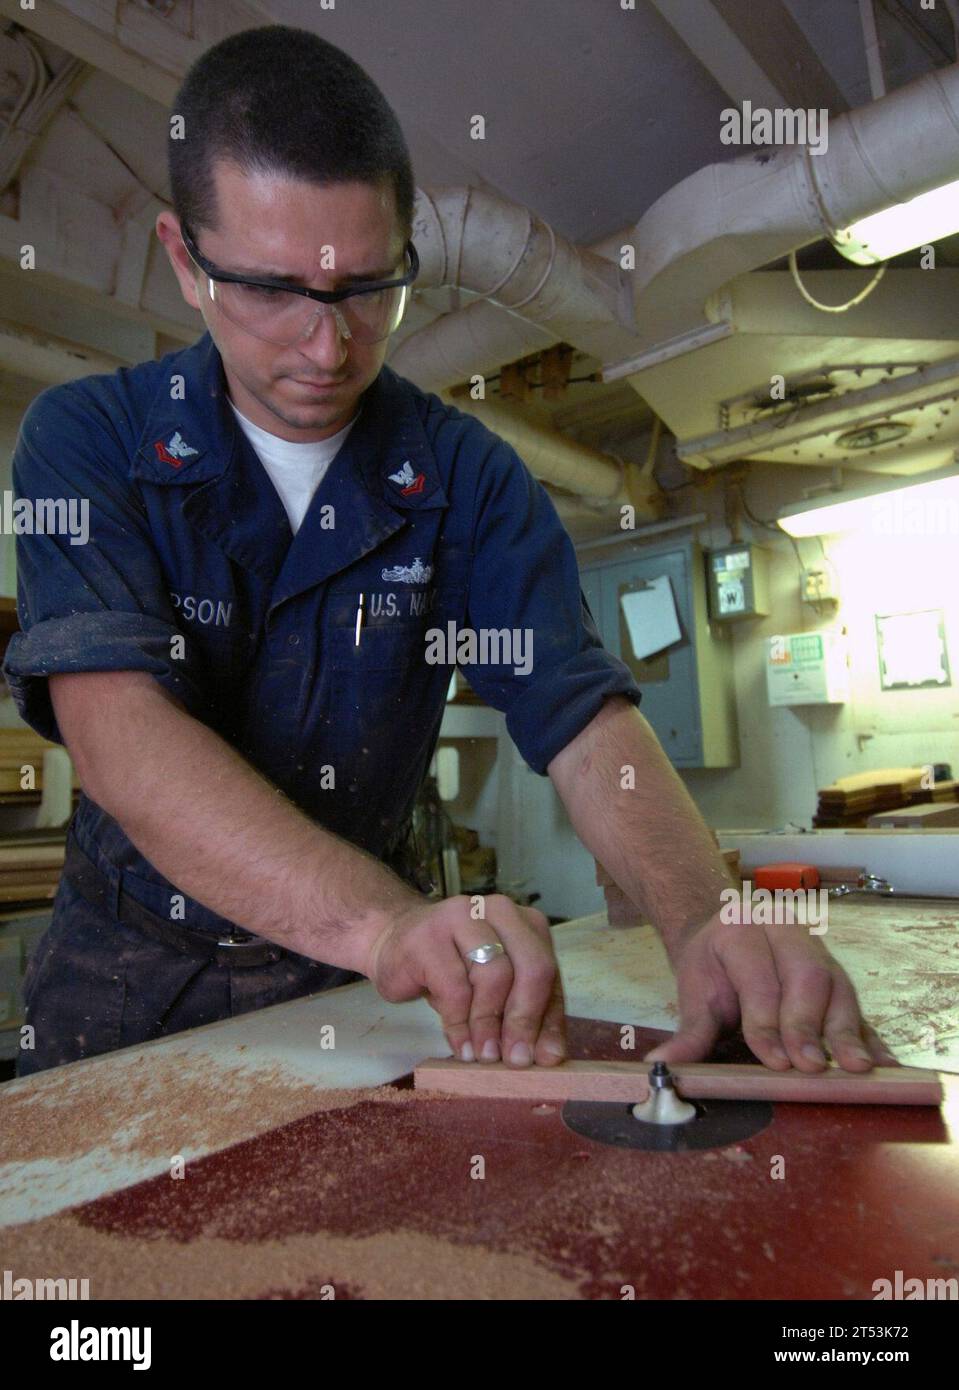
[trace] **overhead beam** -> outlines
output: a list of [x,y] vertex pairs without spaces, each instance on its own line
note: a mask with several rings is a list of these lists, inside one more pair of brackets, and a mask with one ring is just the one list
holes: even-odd
[[787,106],[799,109],[828,109],[833,116],[849,109],[848,102],[783,0],[763,0],[761,22],[757,22],[756,0],[712,0],[714,7],[783,97]]
[[745,100],[772,109],[787,107],[803,109],[824,107],[834,113],[846,110],[849,105],[782,0],[763,0],[761,22],[757,22],[755,0],[651,0],[659,12],[733,102],[740,106]]
[[40,282],[36,272],[28,272],[0,263],[0,301],[5,319],[39,335],[55,337],[127,363],[142,361],[154,355],[156,332],[153,326],[139,317],[131,317],[128,312],[118,313],[104,296],[99,294],[90,299],[62,289],[53,276],[47,275]]
[[21,63],[18,71],[9,71],[8,76],[13,83],[22,78],[22,89],[15,94],[16,109],[7,120],[7,127],[0,144],[0,190],[6,189],[14,179],[25,156],[72,94],[86,70],[78,59],[67,57],[57,72],[50,76],[44,54],[31,36],[18,29],[12,29],[4,38],[5,60]]
[[788,105],[779,89],[753,57],[748,47],[719,12],[712,0],[652,0],[653,4],[689,50],[714,78],[725,93],[738,105],[748,100],[771,109]]
[[[84,0],[41,0],[32,8],[23,8],[19,0],[0,0],[0,14],[166,107],[170,106],[186,70],[205,49],[234,32],[275,22],[268,10],[251,0],[226,0],[171,8],[168,13],[135,4],[102,4]],[[189,26],[184,22],[184,13],[192,19]]]
[[31,9],[23,9],[18,0],[0,0],[0,14],[72,54],[90,66],[102,71],[165,106],[170,105],[179,85],[177,77],[163,71],[147,57],[125,49],[112,35],[92,21],[82,19],[56,0],[47,0]]
[[116,268],[116,277],[114,287],[114,297],[121,302],[137,308],[141,303],[154,240],[154,229],[157,216],[164,206],[147,190],[142,190],[139,208],[129,208],[122,225],[122,240]]
[[112,373],[125,364],[116,358],[65,342],[29,332],[14,324],[0,320],[0,369],[49,385],[59,384],[95,373]]
[[31,228],[18,221],[0,214],[0,273],[15,276],[30,275],[32,285],[65,295],[77,302],[89,305],[101,312],[107,310],[118,316],[184,343],[193,342],[202,330],[201,317],[183,306],[184,319],[180,320],[169,315],[150,309],[127,304],[95,285],[87,285],[73,277],[64,265],[54,264],[49,268],[26,271],[18,270],[21,246],[25,243],[36,243],[36,234],[31,235]]

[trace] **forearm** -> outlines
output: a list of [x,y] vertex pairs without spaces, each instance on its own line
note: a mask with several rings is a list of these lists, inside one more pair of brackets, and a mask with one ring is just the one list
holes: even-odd
[[[368,947],[394,913],[419,897],[379,860],[314,823],[211,730],[190,716],[148,676],[125,681],[119,698],[115,673],[52,678],[51,692],[60,725],[86,793],[117,820],[138,850],[178,889],[239,926],[307,956],[347,968],[363,970]],[[89,718],[91,702],[99,696],[100,718]]]
[[548,772],[565,805],[577,835],[629,897],[653,923],[670,950],[688,929],[701,926],[721,908],[720,893],[730,882],[725,865],[702,818],[644,717],[627,699],[617,696],[606,700],[597,717],[550,763]]

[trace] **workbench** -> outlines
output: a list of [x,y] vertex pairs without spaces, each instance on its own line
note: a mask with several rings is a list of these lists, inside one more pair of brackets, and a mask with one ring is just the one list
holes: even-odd
[[[774,1104],[766,1126],[745,1140],[697,1152],[640,1152],[587,1139],[564,1124],[562,1106],[518,1100],[476,1101],[413,1091],[408,1076],[422,1058],[449,1054],[437,1018],[425,1002],[390,1006],[365,982],[0,1086],[0,1267],[22,1276],[87,1277],[92,1298],[528,1298],[871,1299],[877,1278],[941,1279],[959,1276],[959,1077],[948,1075],[944,1108]],[[831,904],[827,945],[852,974],[868,1015],[903,1062],[959,1072],[959,901],[852,897]],[[621,1024],[636,1027],[636,1059],[676,1026],[673,981],[652,928],[610,929],[600,913],[555,928],[576,1057],[624,1060]]]

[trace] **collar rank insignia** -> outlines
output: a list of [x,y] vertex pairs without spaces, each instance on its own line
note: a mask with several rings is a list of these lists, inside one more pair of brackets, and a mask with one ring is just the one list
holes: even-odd
[[426,477],[422,472],[414,475],[410,461],[406,460],[398,472],[388,475],[391,481],[400,487],[401,495],[407,496],[423,492]]
[[198,450],[194,449],[186,443],[178,430],[166,442],[162,439],[155,441],[154,447],[158,460],[176,468],[181,467],[184,461],[198,454]]

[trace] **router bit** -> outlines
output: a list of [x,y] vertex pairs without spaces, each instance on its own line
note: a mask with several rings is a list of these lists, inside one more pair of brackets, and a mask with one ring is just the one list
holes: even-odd
[[695,1107],[681,1099],[676,1092],[673,1078],[666,1063],[659,1061],[653,1063],[649,1075],[649,1095],[647,1100],[632,1107],[632,1115],[642,1122],[660,1125],[675,1125],[687,1123],[697,1115]]

